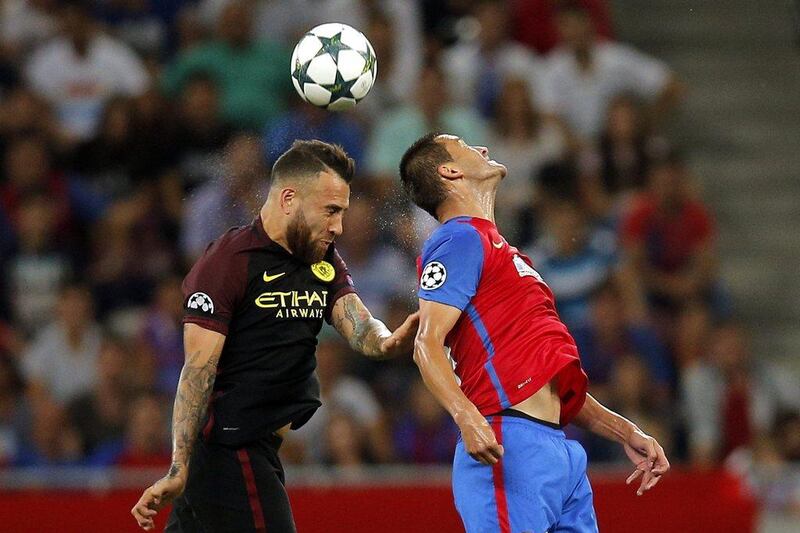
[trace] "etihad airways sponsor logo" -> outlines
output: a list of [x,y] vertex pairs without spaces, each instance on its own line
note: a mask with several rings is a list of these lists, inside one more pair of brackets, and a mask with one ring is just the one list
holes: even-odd
[[303,290],[303,291],[295,290],[291,291],[282,291],[264,292],[255,299],[255,304],[259,307],[265,309],[278,309],[274,318],[323,318],[327,302],[328,291]]

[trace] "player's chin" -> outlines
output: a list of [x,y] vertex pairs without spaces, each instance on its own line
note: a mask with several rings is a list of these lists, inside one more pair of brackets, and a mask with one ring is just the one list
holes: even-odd
[[489,164],[493,167],[499,172],[501,179],[505,177],[507,173],[507,167],[501,163],[499,163],[494,160],[489,160]]
[[318,262],[323,260],[329,248],[332,243],[329,241],[320,241],[316,247],[314,257],[314,262]]

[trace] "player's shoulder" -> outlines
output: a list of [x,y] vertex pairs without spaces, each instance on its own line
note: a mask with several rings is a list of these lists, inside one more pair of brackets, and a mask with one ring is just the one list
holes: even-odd
[[458,247],[469,246],[480,243],[480,233],[479,228],[474,225],[472,217],[457,217],[446,222],[438,227],[430,236],[423,247],[423,256],[445,245]]
[[249,224],[231,228],[209,244],[203,255],[203,259],[226,260],[231,260],[238,255],[245,254],[256,248],[263,246],[265,244],[255,228],[254,224]]

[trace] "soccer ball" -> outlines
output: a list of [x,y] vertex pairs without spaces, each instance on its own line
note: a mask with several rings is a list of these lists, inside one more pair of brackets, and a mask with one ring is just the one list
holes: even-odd
[[291,74],[294,87],[302,98],[313,105],[335,111],[351,108],[367,95],[374,83],[377,73],[377,60],[372,46],[362,33],[345,24],[339,23],[326,23],[313,28],[300,40],[294,49],[291,61]]

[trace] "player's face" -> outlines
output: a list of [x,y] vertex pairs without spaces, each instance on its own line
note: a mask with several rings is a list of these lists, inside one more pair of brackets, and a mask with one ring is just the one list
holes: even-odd
[[463,174],[465,178],[481,180],[493,178],[503,178],[507,171],[506,167],[502,164],[490,159],[488,148],[481,146],[471,146],[464,142],[461,138],[450,135],[442,135],[438,137],[438,141],[444,144],[453,159],[453,163]]
[[309,186],[308,191],[303,195],[301,207],[296,213],[287,230],[287,238],[293,253],[302,260],[311,264],[323,259],[329,247],[342,232],[344,213],[349,206],[350,186],[340,177],[334,173],[323,171],[315,183]]

